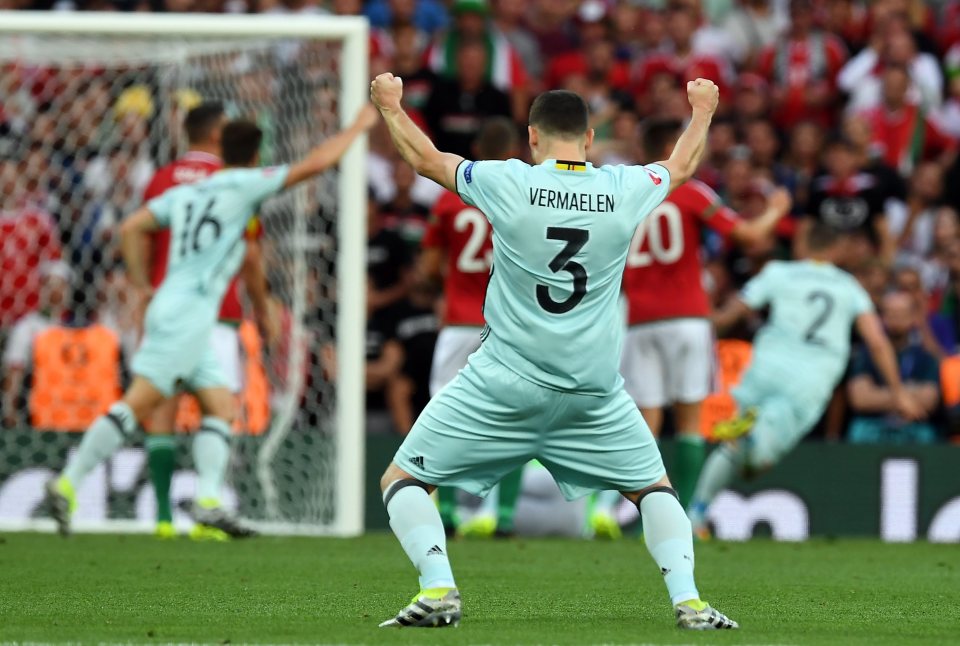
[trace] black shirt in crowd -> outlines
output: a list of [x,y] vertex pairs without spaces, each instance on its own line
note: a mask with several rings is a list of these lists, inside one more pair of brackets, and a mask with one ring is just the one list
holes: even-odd
[[423,110],[423,114],[438,149],[472,159],[472,144],[485,119],[496,116],[510,117],[511,113],[510,99],[506,94],[488,83],[475,93],[465,92],[456,80],[439,80],[434,86],[432,93]]

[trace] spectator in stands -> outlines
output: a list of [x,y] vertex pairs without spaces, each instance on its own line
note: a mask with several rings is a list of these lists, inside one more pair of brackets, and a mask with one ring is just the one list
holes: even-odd
[[21,414],[25,408],[22,404],[25,400],[23,392],[25,377],[32,360],[34,340],[38,334],[64,321],[68,306],[72,273],[69,267],[61,261],[44,262],[39,268],[40,282],[40,296],[37,308],[21,317],[14,325],[3,349],[2,362],[3,371],[1,408],[3,412],[3,424],[9,428],[25,421]]
[[804,233],[814,219],[822,220],[843,233],[847,246],[845,265],[853,269],[872,255],[878,255],[888,263],[892,262],[896,247],[896,240],[890,232],[884,209],[882,191],[876,176],[859,169],[855,146],[849,140],[835,139],[827,144],[825,158],[827,173],[818,177],[813,181],[810,198],[806,210],[806,218],[800,223],[794,246],[794,257],[805,258],[807,253],[804,243],[806,237]]
[[402,349],[403,357],[400,370],[387,386],[387,401],[396,430],[400,435],[406,435],[430,398],[429,383],[434,350],[439,330],[438,295],[435,284],[428,280],[419,280],[414,285],[407,300],[400,305],[396,314],[395,337]]
[[[466,74],[474,74],[473,70],[464,69],[462,65],[469,63],[462,58],[465,43],[479,43],[484,50],[484,64],[481,71],[481,80],[510,97],[510,113],[518,123],[525,123],[528,107],[528,78],[521,59],[504,34],[494,27],[489,20],[490,11],[488,0],[455,0],[451,10],[455,19],[452,28],[438,38],[427,53],[428,66],[440,77],[449,80],[460,79]],[[475,130],[468,138],[468,142],[473,140]]]
[[577,37],[574,18],[579,6],[578,0],[535,0],[529,13],[527,23],[532,34],[538,41],[541,54],[547,60],[574,49],[576,45]]
[[368,0],[364,3],[363,14],[370,20],[371,26],[382,28],[403,24],[412,24],[429,35],[448,26],[449,19],[444,3],[439,0]]
[[39,308],[41,279],[39,269],[42,263],[60,259],[61,247],[55,221],[45,209],[44,199],[37,203],[37,194],[31,195],[29,170],[31,166],[25,158],[0,158],[0,330],[10,327],[16,320]]
[[885,209],[891,235],[896,239],[896,261],[900,264],[919,265],[932,253],[934,244],[934,232],[937,216],[937,210],[943,190],[943,171],[941,166],[933,162],[921,162],[913,174],[905,201],[893,200],[888,201]]
[[772,100],[774,116],[781,127],[789,128],[804,120],[811,120],[823,127],[828,127],[834,123],[834,109],[838,100],[836,77],[847,57],[846,49],[840,39],[815,27],[814,10],[811,0],[790,0],[790,28],[785,38],[761,52],[757,68],[772,86]]
[[883,101],[883,74],[887,67],[900,67],[908,72],[907,100],[928,110],[939,107],[942,101],[943,75],[938,60],[931,54],[918,51],[915,37],[903,19],[893,19],[877,28],[869,46],[847,62],[838,74],[837,81],[839,87],[851,96],[846,108],[853,113],[877,107]]
[[425,230],[430,209],[430,205],[419,200],[414,191],[417,175],[409,164],[401,159],[394,161],[393,175],[396,191],[392,200],[382,206],[381,213],[384,227],[400,235],[412,249],[419,248],[419,244]]
[[920,160],[936,158],[944,165],[949,165],[955,157],[956,143],[940,130],[937,126],[919,106],[910,103],[907,96],[910,82],[908,71],[903,66],[887,65],[882,76],[882,99],[880,105],[865,113],[872,130],[872,143],[876,152],[888,166],[894,168],[903,176],[909,176]]
[[760,51],[773,45],[777,39],[788,28],[786,16],[779,12],[777,4],[766,0],[740,0],[737,7],[727,16],[723,23],[723,28],[727,33],[730,41],[732,58],[739,64],[750,67]]
[[927,415],[921,420],[908,422],[898,417],[890,391],[884,383],[868,353],[861,348],[853,360],[850,379],[847,386],[850,408],[853,416],[848,433],[849,441],[855,443],[927,444],[936,442],[937,433],[932,420],[940,402],[939,361],[924,349],[917,338],[917,313],[910,295],[900,292],[894,292],[885,296],[882,302],[881,315],[888,335],[897,353],[900,376],[909,393]]
[[[526,3],[513,0],[494,0],[493,17],[494,26],[505,37],[519,57],[532,83],[539,83],[543,77],[544,63],[540,50],[539,44],[526,26],[524,18],[528,8]],[[407,91],[405,85],[404,90],[405,96]]]
[[494,116],[512,116],[510,98],[486,79],[489,61],[485,44],[480,40],[466,40],[460,42],[456,50],[457,72],[456,78],[438,80],[424,109],[426,120],[437,146],[453,154],[469,157],[471,152],[471,144],[485,119]]
[[731,86],[730,70],[727,62],[713,53],[697,51],[694,46],[694,36],[697,30],[699,16],[696,5],[672,0],[668,6],[666,26],[671,50],[663,53],[652,53],[641,62],[637,74],[637,94],[642,95],[649,93],[655,77],[664,74],[670,75],[683,86],[688,82],[699,77],[712,79],[719,86],[721,94],[721,108],[726,109],[723,99],[728,97]]
[[576,75],[585,77],[595,85],[604,84],[609,90],[626,91],[630,82],[628,65],[617,59],[615,47],[610,37],[610,24],[606,9],[602,3],[597,0],[590,0],[582,4],[577,14],[579,44],[578,48],[552,58],[547,67],[545,82],[547,88],[561,88],[566,78]]
[[428,68],[423,65],[423,49],[419,39],[419,32],[412,25],[398,25],[392,29],[392,42],[393,46],[391,71],[402,78],[404,83],[403,101],[405,107],[417,111],[422,120],[422,113],[436,80],[436,75]]
[[803,121],[796,124],[790,132],[790,137],[784,161],[791,178],[785,183],[793,192],[796,213],[806,206],[811,196],[811,189],[814,178],[822,172],[821,159],[823,145],[825,138],[823,129],[811,121]]
[[369,281],[368,296],[368,305],[372,318],[389,317],[388,309],[406,298],[410,288],[412,272],[412,260],[408,245],[398,233],[386,227],[379,206],[371,195],[368,201],[368,215],[367,268]]

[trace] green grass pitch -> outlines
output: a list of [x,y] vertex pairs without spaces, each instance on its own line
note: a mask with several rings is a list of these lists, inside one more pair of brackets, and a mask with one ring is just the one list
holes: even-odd
[[818,541],[799,545],[759,541],[743,544],[710,543],[698,545],[698,581],[704,597],[741,622],[742,630],[707,634],[683,633],[674,628],[671,610],[658,573],[641,542],[632,539],[614,543],[554,540],[456,541],[449,546],[464,601],[465,617],[459,630],[380,630],[376,625],[396,612],[416,590],[415,574],[391,535],[375,535],[353,540],[292,538],[263,538],[227,544],[197,544],[184,540],[164,543],[145,536],[76,536],[66,541],[51,535],[8,534],[0,536],[0,642],[166,643],[505,644],[946,644],[960,641],[960,623],[955,596],[960,587],[960,564],[955,546],[922,544],[886,545],[870,541]]

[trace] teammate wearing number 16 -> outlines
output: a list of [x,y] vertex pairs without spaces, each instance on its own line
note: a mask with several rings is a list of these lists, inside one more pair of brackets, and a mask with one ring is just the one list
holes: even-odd
[[[133,380],[123,397],[91,425],[63,472],[47,484],[47,500],[62,534],[68,534],[77,491],[86,475],[133,437],[160,404],[181,389],[192,391],[199,401],[204,416],[193,446],[199,480],[211,480],[218,491],[227,468],[234,404],[227,379],[209,342],[224,295],[246,252],[245,234],[248,223],[263,201],[334,166],[355,140],[376,122],[376,111],[368,104],[361,109],[354,124],[312,150],[303,160],[286,166],[258,169],[262,133],[254,123],[240,120],[227,123],[221,132],[223,170],[205,180],[172,188],[130,215],[121,225],[121,248],[131,284],[147,298],[151,288],[144,251],[148,234],[167,227],[170,231],[167,274],[147,308],[143,341],[132,361]],[[225,524],[231,522],[224,510],[219,510]],[[214,514],[206,514],[212,525]]]
[[640,508],[647,545],[664,578],[679,627],[696,629],[735,628],[737,624],[701,600],[694,579],[692,528],[668,479],[655,440],[624,386],[618,370],[623,329],[618,303],[622,274],[633,232],[671,190],[691,177],[702,159],[710,122],[719,100],[716,84],[702,78],[687,85],[693,117],[668,160],[647,166],[594,166],[584,161],[593,136],[584,99],[568,91],[551,91],[538,96],[530,109],[528,135],[534,166],[518,161],[471,161],[439,151],[401,108],[402,80],[384,73],[371,84],[372,99],[382,113],[400,154],[421,174],[456,192],[485,215],[493,228],[493,261],[484,311],[486,324],[480,349],[470,356],[466,367],[427,405],[381,479],[384,501],[395,535],[420,574],[420,590],[409,604],[380,626],[391,627],[456,625],[461,617],[461,599],[451,570],[441,518],[428,493],[438,486],[452,485],[482,496],[507,473],[536,458],[550,471],[569,500],[596,490],[618,490]]

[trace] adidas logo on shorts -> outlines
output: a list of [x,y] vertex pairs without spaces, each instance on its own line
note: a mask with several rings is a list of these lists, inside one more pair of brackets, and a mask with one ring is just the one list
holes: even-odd
[[418,468],[423,469],[424,467],[424,458],[421,456],[416,456],[409,459],[411,463]]
[[427,556],[434,555],[443,555],[444,553],[442,549],[438,545],[434,545],[433,547],[428,550],[426,554]]

